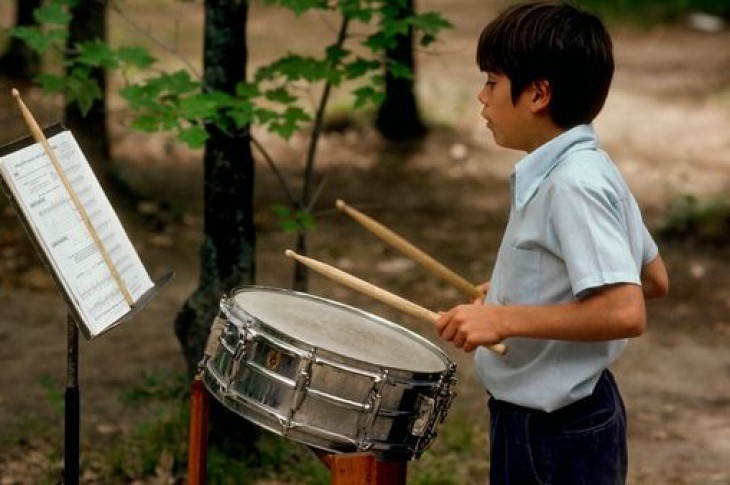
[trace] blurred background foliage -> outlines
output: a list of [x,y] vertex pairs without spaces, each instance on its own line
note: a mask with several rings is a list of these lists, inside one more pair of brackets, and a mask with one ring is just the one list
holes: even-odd
[[730,1],[725,0],[598,0],[575,0],[575,4],[600,14],[609,21],[627,21],[647,25],[652,25],[658,23],[679,21],[688,14],[702,13],[730,19]]

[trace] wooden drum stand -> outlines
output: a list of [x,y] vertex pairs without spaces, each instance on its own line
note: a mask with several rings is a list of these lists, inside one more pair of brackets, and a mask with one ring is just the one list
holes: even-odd
[[311,449],[329,469],[331,476],[330,485],[406,485],[407,461],[380,461],[371,453],[364,452],[360,453],[334,454]]
[[[330,471],[331,478],[330,485],[406,485],[407,461],[388,461],[378,460],[374,454],[365,452],[339,454],[327,452],[310,447],[312,451]],[[207,447],[207,427],[210,396],[199,375],[194,379],[191,389],[191,408],[189,426],[188,470],[188,485],[206,485]]]

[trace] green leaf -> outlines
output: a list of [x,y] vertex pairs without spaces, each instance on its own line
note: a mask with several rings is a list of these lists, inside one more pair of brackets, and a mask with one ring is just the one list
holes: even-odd
[[164,85],[165,89],[171,93],[177,94],[181,94],[195,91],[200,89],[200,82],[192,79],[189,72],[181,69],[170,74],[164,73],[160,78],[160,82]]
[[363,86],[353,91],[353,95],[355,96],[354,108],[356,109],[360,108],[369,103],[371,103],[375,105],[379,105],[382,101],[384,97],[384,92],[377,90],[370,86]]
[[142,69],[148,68],[156,62],[156,60],[149,52],[146,48],[130,46],[123,46],[118,49],[117,54],[119,61],[124,64]]
[[217,108],[221,109],[230,107],[237,101],[235,97],[230,94],[226,92],[220,91],[206,91],[202,93],[201,92],[200,97],[210,103],[215,104]]
[[178,112],[172,109],[158,111],[157,113],[160,122],[161,130],[166,131],[177,129],[180,125],[180,116]]
[[269,109],[258,107],[254,107],[253,114],[258,122],[262,124],[267,124],[277,119],[280,115],[275,111]]
[[121,88],[119,91],[120,96],[128,102],[131,108],[137,110],[156,105],[159,92],[159,90],[151,88],[148,84],[134,84]]
[[399,78],[406,79],[412,79],[413,75],[412,70],[406,65],[402,63],[394,61],[388,61],[388,69],[392,76],[397,79]]
[[396,44],[396,38],[387,35],[381,31],[378,31],[366,37],[365,41],[362,41],[362,45],[366,47],[370,50],[375,53],[380,52],[384,52],[386,49],[394,47]]
[[370,23],[376,11],[374,7],[365,3],[365,6],[361,5],[361,0],[338,0],[338,6],[343,15],[364,24]]
[[300,15],[310,10],[323,9],[327,9],[328,5],[326,0],[264,0],[264,4],[269,5],[279,5],[293,11],[296,15]]
[[302,56],[294,54],[288,54],[266,66],[259,68],[254,77],[257,82],[276,79],[282,77],[287,81],[292,81],[304,79],[309,82],[314,82],[324,79],[328,73],[329,67],[326,61],[321,60],[306,56]]
[[83,116],[88,113],[94,101],[101,99],[102,95],[100,86],[96,81],[90,77],[89,69],[83,66],[77,66],[72,69],[66,80],[66,87],[67,103],[76,102]]
[[341,63],[350,53],[350,51],[339,46],[333,45],[329,45],[326,49],[325,53],[327,61],[332,65],[336,65]]
[[435,35],[442,30],[453,28],[453,26],[447,19],[437,12],[429,11],[414,16],[410,19],[410,23],[417,29],[429,34]]
[[285,232],[292,233],[297,232],[299,227],[297,222],[293,219],[283,219],[285,220],[280,220],[280,225],[281,229]]
[[425,34],[423,35],[422,35],[419,41],[419,45],[422,47],[427,47],[436,41],[436,36],[429,34]]
[[259,88],[257,85],[243,82],[239,82],[236,86],[235,92],[237,96],[245,98],[254,98],[260,94]]
[[196,149],[203,148],[208,137],[208,135],[204,128],[196,124],[185,128],[181,128],[178,133],[178,138],[185,143],[191,148]]
[[34,79],[41,85],[43,91],[49,93],[60,93],[65,91],[66,85],[65,78],[66,77],[52,74],[41,74]]
[[289,208],[283,205],[277,204],[273,204],[271,208],[275,215],[279,218],[285,218],[290,217],[291,211]]
[[405,21],[398,19],[390,19],[381,26],[380,32],[383,36],[385,43],[389,46],[394,47],[397,41],[397,37],[407,35],[409,28],[409,24]]
[[277,204],[271,206],[272,210],[277,218],[280,228],[285,232],[296,232],[298,228],[298,225],[292,213],[291,209],[287,207],[282,205]]
[[293,210],[286,206],[277,204],[271,206],[271,208],[279,222],[279,226],[286,232],[306,232],[315,228],[315,222],[313,217],[310,212],[301,209]]
[[297,219],[300,229],[304,232],[309,232],[315,228],[315,220],[311,213],[306,211],[300,211],[302,210],[296,212]]
[[281,115],[277,114],[276,118],[271,119],[267,124],[269,131],[276,133],[284,139],[289,139],[293,134],[299,130],[302,123],[311,121],[311,117],[302,109],[300,107],[290,106]]
[[347,79],[353,79],[358,78],[372,71],[379,70],[381,67],[381,62],[374,60],[370,60],[359,57],[352,62],[346,64],[344,69]]
[[74,60],[79,63],[94,67],[101,67],[105,69],[111,69],[116,68],[119,64],[118,57],[107,44],[100,40],[96,40],[80,43],[76,45],[78,53]]
[[219,103],[215,101],[212,97],[205,94],[199,94],[197,95],[189,96],[181,100],[179,105],[180,115],[185,118],[190,120],[197,119],[206,119],[211,117],[216,113]]
[[67,34],[65,30],[56,29],[43,32],[40,28],[20,26],[12,29],[12,35],[17,38],[24,41],[33,51],[43,54],[52,47],[62,49],[65,44]]
[[33,14],[35,19],[38,24],[53,24],[67,26],[70,22],[72,17],[67,8],[66,2],[56,0],[48,3],[34,10]]
[[79,90],[71,94],[66,100],[76,102],[83,117],[87,115],[93,105],[94,100],[99,98],[93,94],[86,90]]
[[158,131],[160,123],[159,121],[159,117],[152,115],[148,114],[144,114],[136,117],[131,123],[131,127],[136,130],[149,133]]
[[247,100],[236,100],[231,103],[229,107],[226,111],[226,113],[234,123],[237,128],[241,128],[249,126],[253,122],[254,112],[254,106]]
[[298,99],[289,93],[285,87],[281,87],[264,92],[266,99],[283,104],[289,104],[294,102]]

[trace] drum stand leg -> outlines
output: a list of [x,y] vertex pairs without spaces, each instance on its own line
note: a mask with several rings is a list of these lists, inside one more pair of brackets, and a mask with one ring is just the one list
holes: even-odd
[[199,375],[193,381],[191,388],[191,403],[189,427],[188,470],[188,485],[205,485],[206,481],[207,457],[207,427],[209,411],[209,396]]
[[407,461],[380,461],[371,453],[332,454],[313,449],[314,452],[325,465],[330,469],[331,479],[330,485],[405,485],[407,476]]

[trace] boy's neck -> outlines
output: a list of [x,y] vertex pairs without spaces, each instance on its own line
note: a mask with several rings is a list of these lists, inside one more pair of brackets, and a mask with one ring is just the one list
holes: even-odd
[[529,141],[529,145],[525,149],[526,153],[530,153],[568,130],[568,129],[560,127],[550,120],[548,118],[537,123],[533,127]]

